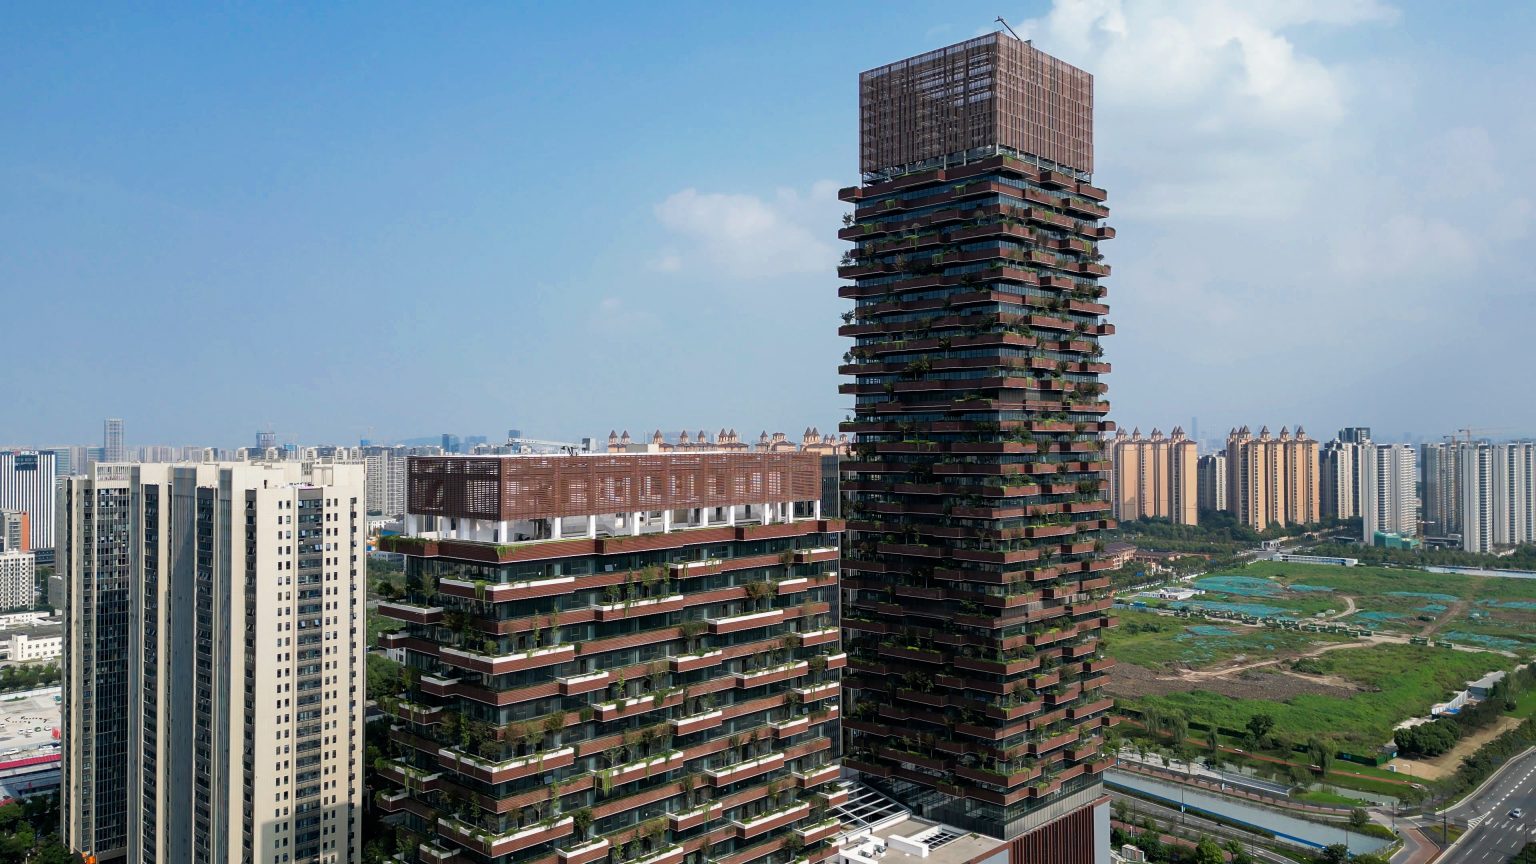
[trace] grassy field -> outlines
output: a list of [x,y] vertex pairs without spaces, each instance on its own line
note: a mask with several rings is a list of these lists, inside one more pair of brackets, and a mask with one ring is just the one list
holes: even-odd
[[1356,604],[1356,611],[1340,622],[1386,633],[1414,635],[1433,628],[1435,637],[1478,647],[1510,651],[1528,658],[1536,655],[1536,580],[1431,573],[1417,570],[1361,566],[1351,568],[1263,561],[1239,569],[1209,574],[1194,584],[1208,592],[1190,604],[1300,618],[1347,609],[1346,596]]
[[1150,612],[1126,611],[1119,614],[1120,625],[1106,633],[1107,652],[1121,662],[1161,671],[1209,666],[1242,656],[1265,657],[1280,654],[1298,654],[1318,645],[1334,641],[1347,641],[1348,637],[1221,625],[1199,619],[1179,619]]
[[1511,659],[1487,652],[1461,652],[1400,644],[1382,644],[1323,653],[1312,660],[1324,675],[1338,676],[1363,688],[1349,698],[1304,694],[1282,702],[1258,699],[1235,699],[1200,690],[1134,699],[1135,706],[1180,710],[1190,717],[1212,718],[1224,728],[1242,729],[1252,715],[1264,713],[1275,719],[1275,734],[1298,741],[1316,735],[1333,740],[1340,749],[1369,754],[1390,738],[1392,726],[1404,718],[1425,714],[1431,705],[1444,700],[1449,693],[1490,671],[1513,666]]

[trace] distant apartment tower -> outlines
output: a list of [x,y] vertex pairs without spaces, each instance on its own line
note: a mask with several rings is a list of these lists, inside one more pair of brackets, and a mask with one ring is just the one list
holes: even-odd
[[55,523],[56,456],[52,451],[13,450],[0,452],[0,510],[24,512],[28,514],[29,550],[37,554],[40,563],[53,561]]
[[1199,506],[1201,510],[1224,511],[1229,509],[1227,494],[1228,489],[1227,470],[1227,457],[1224,452],[1198,457],[1197,478]]
[[443,452],[449,454],[455,454],[460,452],[462,448],[462,444],[460,436],[447,433],[441,435],[441,447]]
[[257,431],[255,437],[255,446],[257,450],[263,451],[277,447],[277,437],[275,431]]
[[31,548],[30,514],[24,510],[0,510],[0,552],[30,552]]
[[406,447],[398,446],[370,446],[361,448],[366,469],[367,495],[367,509],[370,514],[377,514],[392,518],[405,514],[408,464]]
[[[1111,334],[1100,242],[1111,237],[1105,191],[1093,185],[1093,76],[1004,33],[992,33],[860,74],[860,185],[838,193],[854,206],[838,236],[853,243],[840,269],[840,296],[855,300],[839,333],[854,338],[840,371],[851,378],[839,391],[853,397],[853,456],[843,465],[849,533],[844,566],[850,675],[844,725],[845,766],[918,814],[991,839],[998,861],[1082,864],[1107,859],[1109,810],[1101,776],[1113,759],[1103,752],[1104,727],[1112,724],[1100,631],[1114,624],[1101,533],[1113,527],[1101,435],[1108,430],[1102,338]],[[1034,598],[1023,606],[1007,595],[1016,589]]]
[[66,590],[63,683],[62,837],[75,850],[138,864],[224,864],[235,861],[346,864],[360,860],[363,735],[365,601],[363,483],[361,467],[234,463],[190,465],[105,464],[63,482],[59,566]]
[[1321,489],[1320,512],[1324,518],[1344,520],[1354,518],[1359,515],[1358,468],[1360,445],[1336,439],[1323,445],[1320,454]]
[[1350,444],[1362,444],[1371,440],[1371,427],[1344,427],[1339,432],[1337,436],[1337,440]]
[[1122,429],[1107,443],[1106,450],[1110,462],[1111,498],[1116,519],[1161,518],[1180,524],[1193,525],[1198,523],[1197,444],[1186,437],[1181,427],[1175,427],[1167,438],[1160,430],[1153,429],[1150,437],[1144,439],[1138,429],[1127,435]]
[[127,461],[127,454],[124,448],[124,431],[123,420],[118,418],[111,418],[104,421],[103,444],[101,457],[100,461],[116,463]]
[[36,559],[32,552],[13,549],[0,551],[0,611],[30,609],[35,606],[37,601],[36,578]]
[[1371,544],[1377,533],[1394,534],[1403,537],[1416,537],[1418,533],[1417,457],[1413,446],[1405,444],[1382,445],[1367,440],[1358,445],[1358,483],[1363,542]]
[[1300,525],[1318,522],[1320,518],[1320,456],[1318,444],[1299,426],[1294,438],[1285,427],[1275,439],[1265,426],[1255,438],[1245,425],[1229,434],[1227,449],[1229,506],[1239,522],[1261,532],[1272,525]]
[[1477,442],[1457,444],[1460,491],[1463,548],[1469,552],[1489,553],[1536,541],[1536,443],[1522,442],[1499,444]]
[[1461,513],[1462,506],[1460,460],[1463,450],[1462,445],[1452,442],[1422,444],[1420,455],[1424,532],[1426,536],[1441,538],[1459,537],[1463,531]]
[[829,808],[845,801],[833,744],[844,664],[837,624],[839,523],[820,515],[819,457],[813,453],[693,452],[412,457],[405,537],[383,537],[384,548],[406,554],[406,595],[378,607],[405,627],[381,638],[418,675],[406,697],[383,706],[396,717],[390,754],[373,776],[379,807],[414,839],[405,861],[590,864],[620,860],[664,864],[821,862],[833,858],[839,824]]

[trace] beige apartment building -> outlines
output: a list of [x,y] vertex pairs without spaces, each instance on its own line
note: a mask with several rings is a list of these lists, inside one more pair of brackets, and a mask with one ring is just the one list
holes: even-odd
[[65,478],[60,493],[58,560],[66,588],[63,697],[62,836],[71,849],[131,864],[224,864],[231,861],[345,864],[360,860],[364,690],[365,485],[362,465],[295,463],[95,464],[88,475]]
[[1129,434],[1121,429],[1107,444],[1106,450],[1111,464],[1111,498],[1116,519],[1163,518],[1179,524],[1195,525],[1198,521],[1198,456],[1196,443],[1188,439],[1181,427],[1175,427],[1166,438],[1160,430],[1154,429],[1149,437],[1143,438],[1138,428]]
[[1256,438],[1245,425],[1228,433],[1227,452],[1228,507],[1241,522],[1261,532],[1272,524],[1291,525],[1314,523],[1320,520],[1320,446],[1299,426],[1294,436],[1285,428],[1274,438],[1265,426]]

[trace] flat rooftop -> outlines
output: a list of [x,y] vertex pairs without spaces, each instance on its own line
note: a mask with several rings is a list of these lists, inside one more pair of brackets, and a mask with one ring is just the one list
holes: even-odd
[[845,781],[843,785],[851,792],[849,801],[833,810],[847,828],[846,837],[855,838],[843,841],[841,850],[846,860],[858,864],[962,864],[988,854],[1004,844],[1003,840],[916,817],[904,806],[861,783]]
[[60,690],[55,687],[43,693],[18,698],[13,696],[0,696],[0,759],[19,758],[57,742],[52,733],[61,723],[60,705],[54,701]]

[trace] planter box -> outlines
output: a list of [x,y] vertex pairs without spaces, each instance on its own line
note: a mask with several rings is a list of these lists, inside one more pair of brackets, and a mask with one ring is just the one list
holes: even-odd
[[840,684],[834,682],[808,687],[798,687],[793,689],[802,696],[805,702],[809,702],[829,698],[834,698],[840,693]]
[[489,836],[483,840],[470,828],[457,821],[444,818],[438,818],[438,834],[490,857],[500,856],[570,834],[572,830],[572,817],[566,817],[548,826],[536,825],[507,834]]
[[577,695],[604,689],[612,677],[610,670],[578,675],[557,677],[561,695]]
[[668,658],[673,672],[687,672],[719,665],[723,662],[723,651],[718,649],[695,654],[685,655],[676,655]]
[[439,623],[442,619],[444,608],[435,606],[431,607],[421,606],[395,601],[380,601],[377,607],[379,614],[385,617],[416,624],[432,624]]
[[851,792],[845,787],[839,786],[834,788],[817,792],[824,800],[828,807],[841,806],[847,804],[851,798]]
[[801,788],[809,789],[835,779],[840,775],[840,767],[835,764],[818,767],[807,772],[793,772],[792,774]]
[[792,720],[779,722],[770,722],[776,739],[783,739],[807,731],[810,725],[808,717],[800,717]]
[[673,718],[668,721],[673,727],[675,734],[684,735],[708,729],[717,727],[723,724],[723,710],[713,710],[704,713],[682,718]]
[[497,763],[492,763],[473,757],[460,755],[455,749],[443,748],[437,751],[438,763],[463,775],[473,777],[489,783],[499,783],[528,776],[546,771],[573,765],[575,761],[575,747],[564,747],[560,749]]
[[833,836],[838,833],[841,828],[841,823],[834,818],[815,825],[802,828],[798,827],[794,829],[804,843],[808,845]]
[[785,611],[781,609],[774,609],[765,611],[751,613],[723,618],[707,619],[712,634],[722,634],[735,632],[748,629],[771,626],[779,623],[785,618]]
[[661,851],[645,858],[634,861],[628,864],[680,864],[685,856],[684,846],[675,846]]
[[675,813],[669,813],[668,817],[672,830],[678,831],[691,829],[718,817],[723,809],[723,805],[717,801],[712,803],[686,811]]
[[802,676],[808,671],[809,665],[807,661],[800,661],[773,668],[744,673],[734,673],[736,687],[745,689],[779,682]]
[[401,812],[404,808],[404,801],[410,797],[408,792],[401,790],[393,792],[378,792],[375,796],[375,803],[382,812],[389,813]]
[[702,561],[672,563],[668,565],[669,571],[674,578],[689,578],[715,574],[721,571],[722,561],[718,559],[710,559]]
[[456,648],[442,647],[439,653],[440,659],[453,666],[487,674],[502,674],[553,665],[574,660],[576,653],[576,645],[557,645],[504,655],[493,656],[469,652]]
[[838,628],[826,628],[817,630],[800,633],[802,646],[809,647],[838,641],[840,637],[840,632]]
[[598,840],[568,849],[557,849],[557,855],[563,864],[591,864],[604,858],[611,844],[605,837]]
[[596,706],[596,714],[600,720],[608,721],[632,714],[643,713],[680,704],[682,700],[681,691],[664,696],[658,705],[655,695],[648,695],[610,702]]
[[428,675],[423,675],[420,679],[420,685],[424,693],[440,696],[452,695],[454,688],[458,683],[457,679]]
[[684,595],[674,595],[667,597],[633,601],[604,605],[598,605],[593,607],[598,621],[606,622],[641,616],[666,613],[680,610],[686,606],[686,599]]
[[705,769],[705,774],[710,777],[714,786],[722,786],[763,774],[776,769],[785,763],[784,753],[780,752],[717,769]]
[[829,671],[843,668],[847,665],[848,659],[846,652],[826,656],[827,663],[826,668]]
[[811,806],[807,803],[802,803],[784,810],[755,817],[748,821],[732,820],[732,824],[736,829],[738,839],[748,839],[792,823],[809,813]]
[[648,776],[658,773],[662,773],[682,767],[686,760],[685,754],[679,751],[674,751],[662,756],[651,758],[619,767],[613,770],[612,778],[615,783],[630,782],[634,779],[631,775]]

